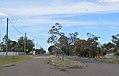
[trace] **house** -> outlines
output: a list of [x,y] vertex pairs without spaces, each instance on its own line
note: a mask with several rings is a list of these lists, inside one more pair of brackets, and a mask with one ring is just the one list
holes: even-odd
[[5,45],[0,45],[0,51],[3,51],[5,49]]

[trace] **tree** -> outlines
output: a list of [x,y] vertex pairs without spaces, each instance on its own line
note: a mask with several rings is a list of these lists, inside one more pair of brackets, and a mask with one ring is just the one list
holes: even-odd
[[[15,46],[17,42],[15,41],[13,41],[9,39],[8,42],[8,51],[10,51],[14,52],[15,50]],[[2,43],[1,41],[0,46],[3,52],[4,50],[5,52],[6,46],[5,48],[6,44],[5,45],[3,41]]]
[[59,38],[59,41],[58,39],[62,52],[63,50],[64,54],[68,55],[68,38],[64,35],[63,35]]
[[56,23],[55,26],[51,26],[53,27],[49,30],[49,34],[52,35],[48,38],[47,42],[50,43],[57,44],[58,42],[58,36],[60,36],[64,34],[61,32],[60,31],[62,27],[59,23]]
[[114,43],[116,51],[118,51],[119,47],[119,34],[115,35],[113,35],[112,38],[112,42]]
[[78,38],[77,39],[78,32],[73,32],[75,33],[70,33],[69,36],[69,40],[68,38],[69,44],[69,45],[74,44],[74,43]]
[[73,32],[75,33],[71,33],[69,34],[68,43],[68,56],[72,54],[72,51],[74,46],[73,46],[76,41],[80,39],[78,37],[77,39],[78,33],[79,32]]
[[105,44],[107,43],[103,44],[103,48],[107,49],[108,50],[112,49],[110,48],[115,48],[115,45],[113,43],[109,42],[110,43]]
[[78,33],[76,32],[72,33],[71,34],[70,32],[69,37],[65,36],[66,35],[61,35],[61,36],[58,41],[59,41],[61,48],[61,49],[65,54],[69,56],[70,55],[72,55],[72,50],[73,52],[74,43],[79,39],[77,37]]
[[56,23],[55,26],[51,26],[53,27],[49,30],[49,34],[52,35],[48,38],[47,43],[51,43],[53,45],[58,49],[56,50],[59,50],[66,54],[67,55],[71,55],[72,51],[74,46],[73,46],[75,41],[79,39],[77,37],[78,33],[77,32],[71,33],[70,32],[69,37],[65,36],[66,35],[62,32],[60,32],[60,31],[62,27],[59,23]]
[[48,49],[48,50],[50,54],[54,54],[57,53],[58,50],[55,45],[51,45]]
[[[24,37],[20,37],[18,40],[18,41],[15,47],[17,48],[15,50],[20,52],[24,52],[24,41]],[[33,50],[34,45],[33,41],[29,39],[26,37],[26,51],[25,52],[28,53]]]
[[0,51],[5,51],[5,47],[6,49],[5,45],[5,43],[4,45],[2,41],[0,44]]
[[41,54],[47,53],[46,52],[42,47],[39,49],[35,49],[35,51],[36,55]]
[[88,46],[87,44],[89,43],[85,40],[79,40],[74,43],[75,49],[74,47],[73,53],[74,55],[86,57],[89,56],[89,55],[88,51],[89,53]]
[[100,47],[98,40],[100,37],[98,36],[96,36],[91,33],[87,33],[88,39],[87,40],[88,42],[89,54],[90,57],[95,57],[98,53],[99,55],[99,48],[97,47]]
[[18,41],[15,47],[15,51],[20,52],[24,52],[24,37],[20,37],[18,40]]
[[[58,41],[61,36],[65,34],[62,32],[60,32],[60,31],[62,27],[59,23],[55,23],[54,27],[53,25],[52,27],[49,31],[49,34],[52,35],[48,38],[47,43],[52,43],[57,49],[57,51],[61,51],[60,48],[60,46],[59,41]],[[56,51],[56,50],[55,49],[55,51]]]
[[16,52],[15,51],[15,46],[17,42],[15,41],[9,40],[8,43],[8,51]]
[[100,37],[98,36],[96,36],[91,33],[87,33],[88,39],[87,40],[90,44],[90,45],[94,46],[98,46],[99,44],[100,43],[96,41],[98,41]]
[[114,55],[118,57],[119,55],[119,34],[115,35],[113,35],[112,38],[112,42],[113,42],[115,46],[115,50]]

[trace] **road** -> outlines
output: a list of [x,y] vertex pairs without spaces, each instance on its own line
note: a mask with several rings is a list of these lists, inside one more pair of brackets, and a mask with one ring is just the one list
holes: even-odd
[[66,57],[75,61],[79,61],[83,63],[95,63],[100,64],[101,63],[105,63],[109,64],[110,63],[98,61],[91,59],[78,57],[76,56],[66,56]]
[[[81,69],[70,69],[62,70],[59,68],[52,66],[48,64],[47,64],[46,60],[47,62],[48,57],[44,56],[46,57],[42,56],[37,56],[39,57],[35,57],[31,60],[19,63],[15,65],[9,67],[5,67],[1,69],[0,70],[0,76],[119,76],[119,65],[117,64],[99,63],[101,62],[98,63],[98,62],[93,63],[95,62],[89,60],[88,62],[85,62],[87,60],[85,59],[80,59],[86,63],[84,64],[86,64],[89,66]],[[75,57],[74,59],[76,59]]]

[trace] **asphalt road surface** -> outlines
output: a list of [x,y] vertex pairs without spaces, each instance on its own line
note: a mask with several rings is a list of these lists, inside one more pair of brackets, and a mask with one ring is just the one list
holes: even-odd
[[66,57],[75,61],[79,61],[83,63],[98,63],[96,64],[105,63],[110,64],[110,63],[98,61],[91,59],[78,57],[76,56],[66,56]]
[[24,62],[19,63],[15,65],[9,67],[5,67],[1,69],[0,70],[0,76],[119,76],[119,64],[113,64],[103,63],[91,61],[87,59],[87,61],[86,63],[86,59],[78,59],[74,58],[74,59],[84,61],[84,63],[88,65],[87,67],[80,69],[71,69],[61,70],[61,68],[58,68],[50,65],[46,62],[48,58],[47,56],[43,57],[45,56],[40,56],[36,57],[31,60]]

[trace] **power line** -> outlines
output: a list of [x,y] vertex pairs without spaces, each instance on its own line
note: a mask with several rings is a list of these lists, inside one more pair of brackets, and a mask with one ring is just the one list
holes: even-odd
[[[10,23],[13,27],[19,34],[24,35],[24,34],[17,29],[11,21],[12,20],[8,19]],[[32,38],[34,36],[28,35]]]
[[25,35],[19,31],[13,24],[9,18],[9,21],[15,30],[20,34]]

